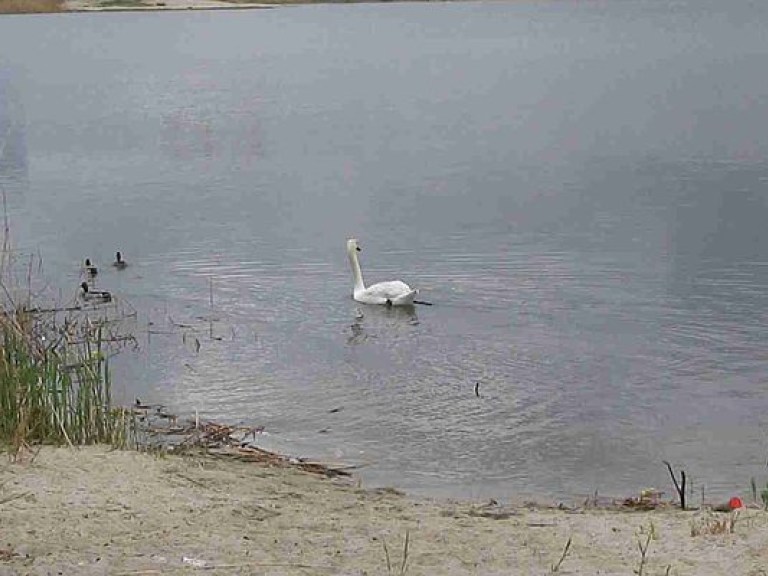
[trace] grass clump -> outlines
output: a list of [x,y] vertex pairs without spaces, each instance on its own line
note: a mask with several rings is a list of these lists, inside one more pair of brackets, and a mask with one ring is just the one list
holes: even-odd
[[74,445],[104,443],[120,446],[127,444],[130,414],[112,405],[109,356],[131,338],[114,334],[121,327],[119,305],[87,307],[77,300],[65,305],[44,307],[40,305],[41,295],[33,289],[33,257],[24,266],[24,280],[16,281],[17,258],[7,243],[8,231],[6,223],[6,239],[0,250],[0,447],[16,455],[30,446],[42,444]]
[[[768,481],[763,489],[759,491],[760,500],[762,501],[763,507],[764,510],[768,510]],[[758,501],[758,488],[756,479],[753,476],[750,480],[750,484],[752,495],[753,500],[756,504]]]
[[691,522],[691,536],[696,537],[704,535],[717,535],[734,534],[736,525],[739,515],[739,511],[733,511],[728,516],[724,517],[709,515],[697,521],[695,520]]
[[103,442],[118,444],[124,441],[124,421],[119,410],[112,409],[108,361],[103,353],[100,330],[83,342],[76,361],[69,363],[63,358],[60,344],[49,347],[34,341],[34,332],[19,321],[20,316],[30,319],[30,315],[22,311],[12,315],[4,314],[0,319],[0,442],[17,450],[32,444],[86,444]]
[[388,547],[384,538],[382,538],[382,543],[385,555],[387,568],[387,572],[390,576],[394,575],[403,576],[406,574],[408,568],[410,537],[410,531],[406,530],[403,547],[401,563],[397,569],[393,566]]

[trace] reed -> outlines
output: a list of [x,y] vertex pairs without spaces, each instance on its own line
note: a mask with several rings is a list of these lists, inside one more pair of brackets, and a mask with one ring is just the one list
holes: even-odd
[[83,309],[77,303],[56,307],[38,306],[42,296],[35,288],[35,271],[42,268],[41,261],[35,268],[34,257],[23,263],[10,246],[7,219],[4,238],[0,250],[0,449],[5,448],[17,455],[25,448],[37,444],[65,444],[72,445],[102,443],[123,446],[129,441],[130,414],[124,409],[114,407],[112,403],[109,357],[125,340],[124,336],[115,334],[116,326],[120,326],[107,309]]
[[103,352],[102,329],[97,327],[92,335],[79,343],[74,350],[67,346],[65,362],[63,343],[50,347],[34,342],[34,318],[27,326],[18,320],[20,315],[30,318],[28,313],[22,312],[11,315],[5,313],[0,319],[0,442],[17,452],[24,447],[35,444],[87,444],[104,442],[116,445],[124,445],[127,439],[126,416],[122,410],[113,408],[111,401],[111,387],[108,358]]
[[60,12],[64,10],[64,0],[0,0],[0,14],[46,13],[55,12]]

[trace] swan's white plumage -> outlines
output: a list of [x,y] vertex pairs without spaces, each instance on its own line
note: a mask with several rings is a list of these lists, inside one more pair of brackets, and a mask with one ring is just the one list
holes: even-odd
[[360,249],[356,239],[348,239],[347,244],[347,250],[354,278],[353,299],[361,303],[400,306],[410,306],[414,304],[414,299],[418,291],[399,280],[382,282],[365,287],[357,254]]

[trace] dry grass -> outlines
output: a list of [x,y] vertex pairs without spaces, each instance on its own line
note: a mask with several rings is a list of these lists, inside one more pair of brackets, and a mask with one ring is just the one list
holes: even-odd
[[739,511],[734,511],[725,517],[719,517],[715,515],[709,515],[701,519],[691,522],[691,536],[695,537],[703,535],[734,534],[736,524],[739,515]]
[[63,0],[0,0],[0,14],[44,13],[59,12],[64,11],[64,4]]

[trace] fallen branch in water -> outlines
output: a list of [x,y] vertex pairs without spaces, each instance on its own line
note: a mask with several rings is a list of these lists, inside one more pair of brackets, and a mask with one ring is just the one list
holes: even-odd
[[279,467],[293,467],[303,471],[328,477],[352,476],[347,467],[333,466],[300,458],[287,456],[268,451],[254,445],[258,434],[263,433],[263,427],[243,427],[231,426],[213,422],[188,421],[180,424],[176,417],[165,412],[163,407],[143,405],[139,403],[131,409],[138,422],[138,432],[158,440],[153,443],[169,451],[182,453],[187,450],[199,449],[216,458],[227,458]]

